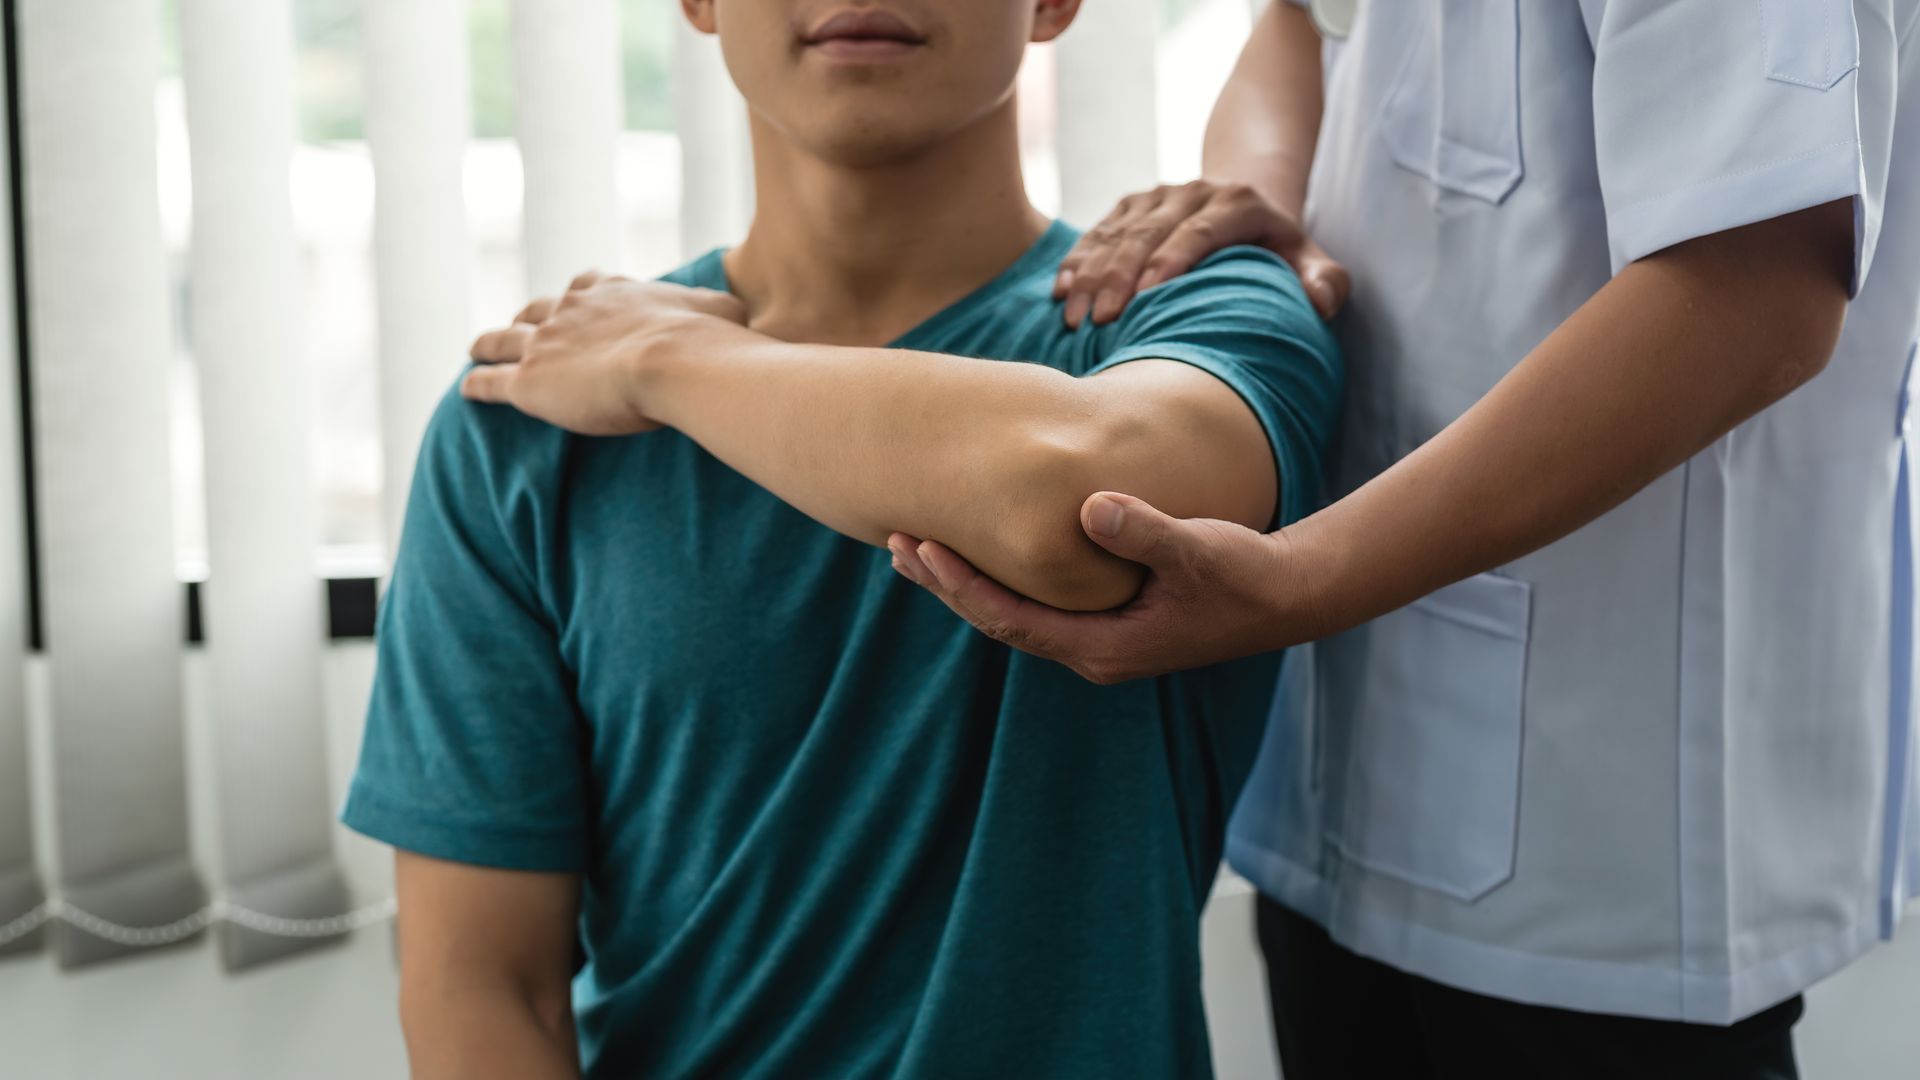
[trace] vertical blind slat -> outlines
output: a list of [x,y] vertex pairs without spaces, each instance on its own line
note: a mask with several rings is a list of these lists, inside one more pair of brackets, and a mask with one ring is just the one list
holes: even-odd
[[621,261],[616,164],[617,142],[622,125],[619,23],[613,0],[514,0],[513,13],[517,130],[525,178],[525,232],[530,290],[545,296],[561,291],[576,273],[589,268],[612,269]]
[[[329,916],[345,908],[345,887],[333,864],[322,706],[322,591],[315,564],[317,531],[306,449],[297,251],[288,184],[294,141],[293,39],[290,0],[183,0],[182,49],[193,180],[191,328],[202,399],[210,576],[203,593],[210,714],[215,737],[222,892],[235,904],[285,917]],[[228,923],[221,927],[222,957],[230,970],[322,943],[320,939],[271,937]]]
[[[172,337],[156,175],[155,81],[160,65],[159,5],[118,0],[21,0],[17,8],[21,43],[25,186],[45,627],[49,652],[55,856],[63,899],[109,920],[140,926],[183,917],[202,906],[204,893],[189,863],[181,693],[182,593],[174,574],[169,494],[168,375]],[[66,926],[54,935],[60,961],[69,966],[120,955],[124,950]]]
[[675,128],[681,142],[681,182],[680,235],[683,256],[691,258],[719,245],[737,243],[743,236],[752,214],[751,160],[745,107],[727,72],[716,39],[698,32],[676,15],[673,85]]
[[472,129],[466,4],[461,0],[364,0],[367,71],[367,128],[375,174],[375,242],[386,531],[390,552],[399,535],[417,445],[433,410],[462,366],[469,341],[468,233],[463,176],[465,153]]
[[1156,68],[1157,0],[1102,0],[1084,5],[1075,23],[1057,44],[1058,153],[1061,172],[1062,217],[1084,227],[1098,222],[1121,196],[1152,186],[1158,179]]
[[[16,352],[11,217],[4,212],[11,202],[7,182],[10,147],[0,138],[0,925],[30,912],[44,898],[34,863],[26,722],[25,675],[28,586],[26,558],[26,518]],[[0,954],[37,948],[45,936],[37,933],[0,948]],[[0,89],[0,108],[6,105],[4,91]]]

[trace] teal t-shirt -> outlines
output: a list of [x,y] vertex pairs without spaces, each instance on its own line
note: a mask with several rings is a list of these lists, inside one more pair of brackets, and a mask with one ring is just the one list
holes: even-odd
[[[575,1017],[589,1077],[933,1078],[1203,1077],[1209,1071],[1197,924],[1219,862],[1227,819],[1258,747],[1279,660],[1276,655],[1104,688],[984,638],[890,569],[888,554],[821,527],[671,430],[623,438],[579,438],[504,408],[447,395],[426,434],[378,632],[378,667],[361,759],[342,817],[354,829],[403,849],[463,863],[584,875]],[[1312,497],[1341,382],[1336,348],[1289,269],[1266,252],[1236,248],[1139,297],[1116,324],[1067,330],[1051,294],[1052,275],[1076,234],[1058,223],[1010,269],[897,341],[902,348],[1042,363],[1080,375],[1140,357],[1185,361],[1217,375],[1245,397],[1268,434],[1284,489],[1282,517],[1297,516]],[[668,276],[680,284],[727,287],[717,252]]]

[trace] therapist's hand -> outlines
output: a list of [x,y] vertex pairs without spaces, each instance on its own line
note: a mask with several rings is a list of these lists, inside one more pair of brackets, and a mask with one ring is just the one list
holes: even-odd
[[1275,252],[1294,268],[1321,318],[1330,318],[1345,304],[1350,288],[1349,273],[1308,236],[1299,221],[1248,185],[1198,180],[1184,185],[1166,186],[1124,198],[1104,220],[1085,234],[1063,260],[1055,284],[1055,298],[1065,302],[1065,319],[1076,328],[1089,316],[1098,324],[1116,319],[1134,294],[1186,272],[1210,254],[1235,245],[1255,245]]
[[1133,496],[1102,492],[1091,496],[1082,507],[1082,526],[1091,538],[1112,553],[1147,566],[1151,570],[1139,594],[1126,605],[1106,612],[1078,613],[1052,608],[1011,592],[938,543],[896,533],[888,540],[895,570],[927,589],[987,636],[1025,652],[1062,663],[1090,682],[1106,685],[1278,649],[1319,635],[1306,592],[1296,581],[1286,533],[1264,534],[1221,520],[1172,518]]
[[591,271],[576,278],[563,298],[535,300],[519,313],[511,326],[480,335],[470,353],[478,365],[462,380],[462,395],[471,400],[511,405],[529,415],[579,434],[610,436],[633,434],[657,429],[642,391],[648,361],[715,326],[738,328],[746,322],[744,305],[730,294],[657,282],[641,282]]

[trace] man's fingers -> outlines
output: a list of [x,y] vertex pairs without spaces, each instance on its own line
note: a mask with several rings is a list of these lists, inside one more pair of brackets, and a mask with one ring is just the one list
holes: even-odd
[[709,289],[689,289],[688,294],[692,299],[692,306],[704,314],[743,325],[747,324],[747,310],[743,300],[729,292]]
[[519,370],[515,364],[500,364],[502,365],[477,367],[469,371],[460,384],[462,396],[471,401],[504,404],[511,404],[511,385]]
[[527,348],[538,328],[531,325],[518,324],[509,327],[484,333],[475,341],[470,351],[471,358],[482,363],[507,363],[516,362],[523,358]]
[[512,319],[515,324],[527,324],[536,325],[544,323],[550,318],[557,301],[552,298],[537,298],[531,302]]

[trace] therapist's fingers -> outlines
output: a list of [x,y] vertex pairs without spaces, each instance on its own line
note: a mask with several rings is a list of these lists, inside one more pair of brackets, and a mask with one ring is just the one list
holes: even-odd
[[460,389],[463,397],[471,401],[502,404],[511,404],[514,382],[520,370],[517,364],[508,363],[472,368],[462,380]]
[[890,537],[888,544],[896,571],[932,593],[955,613],[992,639],[1046,659],[1072,663],[1064,644],[1085,636],[1086,624],[1096,617],[1061,611],[1017,595],[979,571],[943,545],[897,533]]
[[1306,233],[1299,222],[1248,186],[1236,184],[1203,184],[1207,196],[1203,205],[1181,219],[1147,260],[1134,288],[1139,292],[1189,271],[1202,260],[1225,247],[1241,244],[1260,246],[1276,253],[1295,270],[1318,314],[1329,319],[1345,303],[1351,286],[1347,271]]
[[1135,292],[1146,263],[1180,224],[1206,205],[1207,187],[1199,184],[1161,187],[1140,197],[1133,213],[1085,236],[1086,252],[1070,286],[1066,317],[1070,325],[1077,326],[1087,315],[1100,325],[1116,319]]
[[1300,242],[1290,251],[1277,252],[1294,268],[1318,314],[1324,319],[1331,319],[1346,303],[1350,295],[1351,283],[1349,272],[1310,238],[1302,236]]
[[1130,230],[1138,219],[1159,205],[1160,191],[1156,190],[1126,196],[1097,224],[1082,235],[1062,261],[1055,279],[1055,298],[1064,302],[1064,315],[1068,325],[1077,327],[1091,308],[1096,289],[1089,288],[1093,273],[1109,248]]
[[987,636],[1015,648],[1051,660],[1068,660],[1063,644],[1084,636],[1084,628],[1075,624],[1088,622],[1088,617],[1059,610],[1022,597],[975,569],[971,564],[936,541],[924,541],[916,550],[920,563],[935,580],[934,592],[947,606]]
[[469,353],[473,360],[483,363],[513,363],[521,359],[538,328],[528,324],[516,324],[509,327],[483,333],[474,341]]

